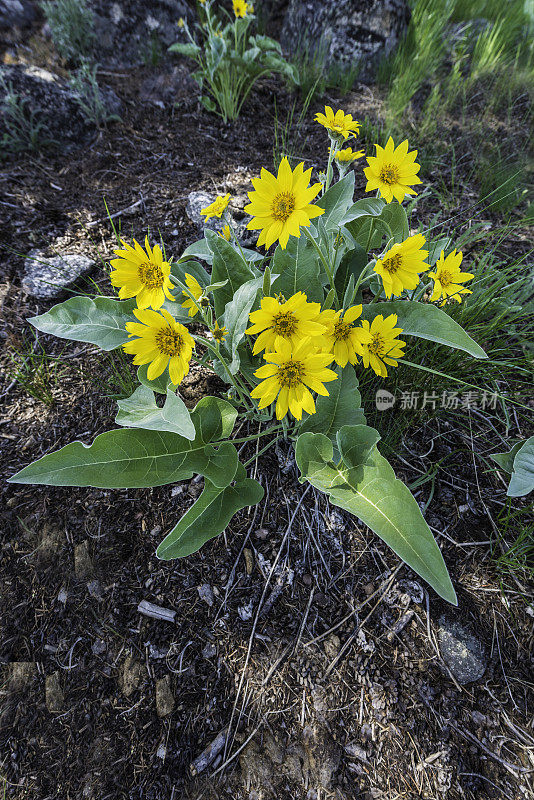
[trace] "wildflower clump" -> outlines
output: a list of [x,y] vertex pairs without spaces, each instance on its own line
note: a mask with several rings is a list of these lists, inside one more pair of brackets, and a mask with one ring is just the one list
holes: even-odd
[[[31,321],[40,330],[112,350],[121,348],[134,359],[139,385],[129,399],[120,401],[116,429],[99,435],[89,447],[75,442],[36,461],[11,478],[20,483],[133,488],[164,485],[202,475],[204,490],[194,505],[171,528],[156,553],[166,559],[188,556],[227,527],[233,515],[263,499],[263,485],[246,470],[283,437],[293,447],[300,478],[328,496],[330,502],[361,519],[445,599],[455,603],[455,594],[441,553],[413,495],[395,475],[379,448],[380,433],[367,424],[366,409],[373,406],[377,386],[391,377],[392,370],[428,368],[418,362],[417,339],[424,339],[438,349],[459,348],[470,358],[486,358],[483,350],[448,313],[448,305],[466,300],[471,273],[461,271],[462,253],[429,241],[429,233],[412,234],[403,201],[420,181],[414,152],[405,141],[395,149],[392,139],[366,162],[367,189],[377,192],[374,198],[355,198],[355,170],[362,153],[344,145],[358,135],[359,123],[349,114],[329,108],[315,118],[328,132],[325,170],[314,183],[312,169],[283,158],[276,175],[262,169],[249,194],[250,229],[259,231],[258,243],[263,253],[244,247],[226,218],[230,194],[221,195],[201,213],[224,223],[221,232],[209,230],[182,253],[170,254],[158,245],[119,242],[110,277],[119,297],[73,297]],[[192,368],[213,371],[225,387],[217,396],[205,396],[190,410],[180,395],[180,385]],[[239,439],[234,444],[233,429],[239,419]],[[209,0],[203,6],[207,19],[211,8]],[[236,21],[246,24],[249,10]]]

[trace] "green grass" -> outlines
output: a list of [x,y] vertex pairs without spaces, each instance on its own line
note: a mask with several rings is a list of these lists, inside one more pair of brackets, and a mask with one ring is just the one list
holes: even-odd
[[95,40],[94,25],[94,16],[92,11],[85,0],[48,0],[40,4],[49,26],[53,42],[60,56],[70,63],[79,63],[88,58],[92,55]]
[[10,375],[21,387],[26,393],[48,406],[52,405],[54,401],[53,391],[57,385],[59,377],[58,370],[61,359],[49,356],[35,334],[34,341],[25,340],[19,349],[13,347],[9,352],[9,357],[11,362]]

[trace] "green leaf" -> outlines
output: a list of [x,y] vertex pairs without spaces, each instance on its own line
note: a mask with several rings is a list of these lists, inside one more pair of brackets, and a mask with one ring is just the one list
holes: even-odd
[[432,242],[426,242],[425,246],[428,250],[427,263],[431,266],[435,265],[439,258],[442,250],[446,253],[451,243],[451,237],[445,237]]
[[513,445],[510,451],[491,454],[489,457],[503,470],[511,474],[513,471],[513,467],[515,456],[524,443],[523,439]]
[[197,472],[219,487],[225,487],[232,481],[237,469],[237,450],[228,442],[222,442],[216,449],[208,442],[231,435],[237,412],[230,404],[220,398],[204,397],[190,415],[197,433],[193,442],[175,433],[125,428],[98,435],[90,447],[76,441],[55,452],[48,454],[22,470],[9,480],[14,483],[41,484],[60,486],[91,486],[99,488],[147,488],[189,479]]
[[167,394],[168,387],[174,392],[178,387],[171,380],[168,368],[167,366],[163,373],[155,379],[149,380],[147,376],[148,364],[139,366],[137,373],[137,377],[139,381],[144,387],[160,394]]
[[218,488],[206,480],[202,494],[157,548],[156,554],[160,559],[169,560],[186,556],[198,551],[206,542],[223,532],[236,512],[247,506],[260,502],[264,493],[262,486],[255,480],[247,478],[244,467],[239,463],[233,484],[223,488]]
[[324,295],[322,284],[320,280],[320,260],[313,246],[304,235],[299,238],[290,237],[285,250],[278,246],[275,251],[272,264],[273,271],[279,274],[275,290],[287,299],[297,292],[302,290],[307,296],[308,301],[322,302]]
[[398,318],[398,326],[403,329],[403,335],[411,335],[432,341],[467,352],[473,357],[481,359],[487,358],[486,353],[446,312],[434,305],[405,300],[382,302],[378,304],[368,304],[363,306],[362,318],[371,321],[377,314],[382,314],[385,318],[394,312]]
[[416,501],[406,486],[396,478],[392,468],[375,447],[380,434],[366,426],[344,426],[338,433],[337,442],[342,459],[337,465],[333,463],[333,445],[327,437],[319,433],[305,433],[298,438],[296,446],[296,458],[303,480],[307,480],[315,487],[328,495],[332,503],[352,513],[379,536],[442,597],[456,605],[456,596],[440,551],[423,517]]
[[364,198],[355,202],[344,215],[340,221],[340,225],[346,225],[351,222],[358,219],[368,217],[379,217],[386,206],[385,202],[379,198]]
[[360,245],[356,244],[354,248],[346,252],[342,257],[334,277],[334,281],[337,292],[338,298],[343,299],[351,277],[356,281],[367,264],[368,260],[366,252]]
[[125,328],[126,321],[135,321],[133,310],[136,306],[136,298],[122,301],[106,297],[97,297],[93,299],[83,296],[75,296],[62,303],[56,305],[44,314],[30,318],[29,322],[38,330],[61,338],[94,344],[107,351],[117,348],[129,339]]
[[156,405],[154,392],[144,386],[139,386],[129,398],[117,401],[119,410],[115,420],[118,425],[153,430],[173,432],[190,440],[195,440],[196,432],[189,412],[182,399],[168,388],[165,405],[161,408]]
[[[213,254],[208,245],[207,240],[204,238],[187,247],[182,256],[177,263],[179,264],[185,261],[190,261],[191,258],[199,258],[209,264],[213,263]],[[245,257],[249,263],[262,260],[263,256],[257,252],[246,248],[242,248]],[[206,284],[209,283],[209,275]],[[201,285],[205,285],[200,281]]]
[[206,237],[209,247],[213,254],[213,263],[211,280],[215,282],[227,280],[228,282],[224,287],[214,292],[214,299],[215,311],[217,318],[221,317],[228,302],[233,298],[240,286],[256,276],[230,243],[212,231],[206,229]]
[[9,480],[15,483],[106,488],[148,488],[190,479],[197,473],[202,474],[218,486],[226,486],[232,479],[237,467],[237,452],[231,443],[222,443],[217,451],[210,445],[195,443],[173,433],[124,428],[100,434],[90,446],[74,441],[58,451],[48,454],[22,470]]
[[321,208],[325,209],[325,213],[320,218],[325,226],[326,230],[333,230],[338,228],[352,203],[354,192],[354,171],[350,171],[344,178],[331,186],[325,194],[316,201],[316,205]]
[[245,334],[249,321],[249,314],[256,300],[257,295],[262,286],[264,276],[248,281],[240,286],[235,295],[226,305],[224,313],[224,324],[229,332],[224,344],[225,348],[229,353],[231,357],[230,371],[235,374],[239,368],[240,361],[237,349]]
[[397,202],[392,202],[384,207],[380,215],[380,221],[387,225],[392,237],[396,243],[403,243],[409,236],[409,225],[407,215],[403,206]]
[[534,435],[524,442],[517,452],[514,459],[513,466],[513,471],[507,493],[509,497],[517,497],[524,496],[531,492],[534,488]]
[[[172,275],[185,284],[186,282],[186,274],[193,276],[202,288],[206,287],[210,284],[211,278],[199,262],[189,258],[185,260],[183,256],[179,261],[172,264],[171,271]],[[201,246],[205,239],[200,241],[191,246],[193,249],[197,244],[199,250],[203,250]],[[181,296],[179,287],[176,287],[177,294]]]
[[353,366],[349,364],[343,368],[337,367],[338,379],[328,384],[329,396],[318,396],[316,403],[316,413],[307,417],[300,426],[299,435],[306,432],[321,433],[330,438],[338,457],[337,444],[337,434],[344,425],[364,425],[366,421],[364,413],[361,407],[361,395],[358,388],[359,383]]
[[200,51],[200,48],[196,45],[192,43],[181,43],[177,42],[168,47],[168,52],[175,53],[184,56],[188,57],[195,58]]

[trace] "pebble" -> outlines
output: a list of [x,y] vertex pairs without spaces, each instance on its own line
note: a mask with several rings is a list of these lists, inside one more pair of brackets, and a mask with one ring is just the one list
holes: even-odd
[[472,683],[482,678],[487,666],[487,659],[486,650],[479,638],[475,635],[468,622],[461,622],[450,614],[442,614],[438,621],[438,638],[440,650],[443,659],[456,679],[461,684]]
[[29,294],[39,299],[53,299],[59,297],[66,288],[73,284],[76,280],[92,271],[96,264],[94,260],[82,254],[65,254],[61,256],[46,257],[42,250],[33,250],[27,255],[22,281],[22,288]]

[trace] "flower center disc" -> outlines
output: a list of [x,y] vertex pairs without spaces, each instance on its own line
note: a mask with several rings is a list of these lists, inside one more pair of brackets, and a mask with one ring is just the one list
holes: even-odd
[[301,377],[302,379],[303,370],[301,362],[295,361],[289,361],[280,366],[278,373],[278,378],[279,382],[282,387],[294,388],[302,382]]
[[370,352],[376,355],[383,353],[385,346],[383,338],[380,334],[373,334],[373,338],[371,342],[368,346]]
[[165,355],[170,357],[179,355],[183,346],[183,338],[179,333],[168,328],[163,328],[157,332],[155,336],[156,344],[160,352]]
[[336,341],[344,340],[348,338],[353,326],[349,323],[341,322],[336,323],[334,327],[334,337]]
[[289,218],[295,208],[295,195],[291,192],[280,192],[273,198],[271,211],[273,218],[277,221],[286,222]]
[[439,280],[442,286],[445,287],[449,286],[452,282],[452,277],[449,271],[445,270],[444,269],[439,276]]
[[383,267],[388,273],[393,274],[397,272],[402,265],[402,256],[398,253],[386,259],[382,263]]
[[396,165],[392,164],[387,164],[383,166],[379,176],[381,181],[387,185],[391,185],[397,183],[399,178],[399,171]]
[[273,331],[274,333],[283,337],[289,337],[297,330],[297,321],[292,312],[278,313],[274,318]]
[[159,266],[149,263],[151,262],[146,262],[139,265],[138,270],[138,276],[142,284],[149,289],[153,289],[160,288],[164,281],[164,277],[162,271]]

